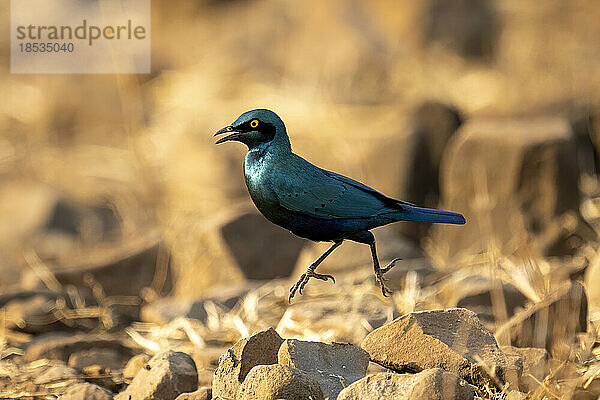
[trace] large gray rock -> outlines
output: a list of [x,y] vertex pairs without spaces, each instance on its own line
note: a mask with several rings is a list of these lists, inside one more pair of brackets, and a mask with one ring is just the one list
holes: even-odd
[[306,373],[297,369],[277,364],[271,365],[259,365],[255,367],[248,373],[235,398],[237,400],[253,400],[257,399],[266,400],[277,400],[281,399],[292,400],[320,400],[324,399],[323,394],[318,382]]
[[[432,368],[442,368],[447,371],[455,373],[471,383],[495,385],[497,381],[516,381],[519,375],[518,366],[512,365],[499,347],[492,333],[485,328],[474,313],[465,309],[450,309],[409,313],[373,331],[366,337],[361,346],[369,353],[372,361],[398,372],[414,371],[416,372]],[[489,374],[490,369],[494,374],[493,378]]]
[[305,372],[316,380],[321,386],[324,396],[334,400],[343,388],[364,377],[369,363],[369,356],[367,352],[353,344],[311,342],[292,339],[287,339],[281,346],[278,353],[278,364],[296,368]]
[[425,370],[416,374],[381,373],[368,376],[354,383],[341,391],[336,400],[386,399],[393,400],[470,400],[474,398],[476,388],[453,373],[447,372],[439,368]]
[[154,399],[169,400],[173,400],[182,393],[195,391],[198,387],[198,375],[193,359],[188,355],[181,352],[167,351],[156,355],[141,369],[127,388],[116,396],[114,400],[149,400]]
[[512,317],[509,321],[496,331],[496,338],[517,347],[525,347],[546,348],[554,357],[563,351],[569,351],[565,346],[573,337],[577,333],[587,331],[587,299],[584,287],[580,282],[572,281],[564,284],[554,291],[548,294],[545,298]]
[[[502,120],[476,119],[465,122],[449,143],[441,168],[444,172],[441,183],[442,203],[440,207],[463,213],[468,223],[462,227],[435,225],[433,232],[432,242],[445,260],[465,254],[477,254],[486,250],[492,240],[499,247],[501,252],[510,254],[515,253],[514,238],[518,236],[521,247],[527,246],[528,254],[549,255],[572,254],[577,249],[569,246],[568,236],[574,234],[578,226],[580,198],[578,184],[579,168],[576,156],[576,141],[568,121],[558,118],[533,118],[528,120],[506,119]],[[574,219],[574,224],[565,222]]]
[[212,385],[213,395],[228,398],[234,398],[240,386],[252,368],[257,365],[277,364],[277,354],[283,340],[275,330],[271,328],[267,330],[259,332],[247,338],[240,340],[219,358],[219,363],[215,371]]

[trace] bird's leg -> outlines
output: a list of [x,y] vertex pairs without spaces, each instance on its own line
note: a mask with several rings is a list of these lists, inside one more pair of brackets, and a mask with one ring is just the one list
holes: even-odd
[[387,288],[385,282],[383,275],[387,272],[393,267],[396,262],[400,260],[399,258],[392,260],[385,268],[381,269],[377,255],[375,242],[373,239],[369,244],[371,251],[373,260],[375,277],[378,283],[381,287],[382,293],[384,297],[386,297],[393,292]]
[[314,278],[326,281],[330,278],[335,284],[335,280],[332,275],[320,274],[314,272],[318,265],[338,247],[342,244],[342,240],[334,242],[332,246],[326,251],[314,262],[309,266],[306,272],[302,274],[300,278],[290,289],[290,294],[288,300],[290,303],[295,294],[298,290],[301,296],[302,291],[308,282],[310,278]]

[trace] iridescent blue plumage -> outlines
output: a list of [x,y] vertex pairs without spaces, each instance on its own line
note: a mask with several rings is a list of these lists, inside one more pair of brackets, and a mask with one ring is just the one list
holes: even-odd
[[293,153],[284,123],[274,112],[263,108],[244,113],[229,126],[218,131],[215,135],[230,133],[216,143],[234,140],[245,143],[249,149],[244,162],[245,181],[252,200],[261,213],[272,222],[285,228],[297,235],[315,241],[333,241],[332,247],[316,261],[290,290],[290,300],[299,288],[300,293],[311,277],[326,280],[334,277],[315,273],[316,266],[346,239],[370,245],[374,264],[375,274],[385,296],[389,292],[382,277],[393,265],[394,261],[384,269],[380,268],[376,253],[375,240],[369,229],[399,221],[418,221],[438,223],[465,224],[463,215],[446,211],[423,208],[398,200],[390,198],[359,182],[333,172],[319,168]]

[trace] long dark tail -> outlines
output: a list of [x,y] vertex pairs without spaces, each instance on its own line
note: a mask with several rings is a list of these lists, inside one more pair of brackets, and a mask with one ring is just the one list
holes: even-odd
[[394,213],[393,215],[400,221],[417,221],[435,223],[444,223],[461,225],[466,223],[464,216],[458,213],[441,210],[423,208],[410,205],[402,204],[403,210]]

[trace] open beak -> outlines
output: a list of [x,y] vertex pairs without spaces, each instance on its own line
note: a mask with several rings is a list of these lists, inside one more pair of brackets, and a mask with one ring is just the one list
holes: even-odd
[[219,139],[215,144],[219,144],[228,141],[232,140],[236,140],[240,135],[240,132],[236,131],[232,126],[227,126],[217,131],[213,136],[217,136],[223,134],[230,133],[230,134]]

